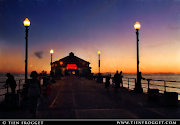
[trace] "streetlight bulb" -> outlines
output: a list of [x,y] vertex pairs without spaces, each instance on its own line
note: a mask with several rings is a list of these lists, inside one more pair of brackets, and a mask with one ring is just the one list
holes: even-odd
[[134,26],[135,29],[140,29],[141,26],[138,21],[137,21]]
[[98,55],[99,54],[102,52],[98,51]]
[[61,61],[60,64],[61,65],[64,63]]
[[30,22],[27,17],[23,22],[24,24],[24,26],[29,26],[30,24]]
[[53,50],[51,48],[50,53],[53,54]]

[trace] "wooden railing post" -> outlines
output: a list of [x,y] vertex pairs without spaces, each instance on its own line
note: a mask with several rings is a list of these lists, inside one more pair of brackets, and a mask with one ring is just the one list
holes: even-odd
[[7,83],[7,95],[8,93],[8,86],[9,88],[8,84],[10,83]]
[[166,93],[166,81],[164,81],[164,90]]
[[19,81],[19,92],[20,90],[20,86],[21,78]]
[[129,88],[129,77],[128,79],[128,90]]
[[148,91],[149,89],[150,79],[146,79],[148,80]]

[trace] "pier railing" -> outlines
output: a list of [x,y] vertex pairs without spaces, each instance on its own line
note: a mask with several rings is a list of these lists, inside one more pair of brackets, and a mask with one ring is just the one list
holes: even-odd
[[[179,96],[180,94],[180,81],[173,81],[163,80],[147,79],[142,79],[141,82],[143,90],[144,93],[148,93],[148,90],[151,89],[159,89],[160,94],[161,93],[168,92],[177,92]],[[134,90],[136,81],[136,78],[132,78],[124,77],[122,78],[123,82],[123,87],[124,87],[130,90]],[[111,82],[112,86],[114,84],[113,81],[113,77],[109,78],[112,80],[112,84]],[[102,81],[105,81],[105,77],[107,76],[102,76],[104,80]]]
[[[25,79],[18,79],[20,80],[15,80],[17,85],[16,87],[17,88],[15,89],[20,91],[22,89],[25,82]],[[2,96],[9,92],[9,88],[10,88],[8,84],[7,87],[4,87],[0,88],[0,96]],[[1,84],[5,84],[7,82],[0,82]]]
[[[145,80],[141,80],[141,82],[144,93],[147,93],[148,91],[148,89],[159,89],[160,94],[161,93],[168,92],[177,92],[179,96],[180,94],[180,81],[171,81],[163,80],[147,79],[143,79]],[[123,87],[127,88],[131,90],[133,90],[135,88],[136,78],[133,78],[123,77]],[[110,78],[113,79],[113,78],[114,77]]]
[[[169,81],[163,80],[147,79],[143,79],[145,80],[141,80],[142,86],[144,93],[147,93],[148,91],[148,89],[159,89],[160,94],[161,93],[168,92],[177,92],[179,96],[180,94],[180,81]],[[133,90],[135,88],[136,78],[132,78],[124,77],[122,78],[123,82],[123,87],[130,89],[128,90]],[[18,79],[20,80],[16,80],[17,85],[16,90],[22,91],[20,90],[22,89],[25,82],[25,79]],[[8,94],[9,89],[9,85],[7,88],[0,88],[0,96],[1,96],[5,95],[6,91]],[[0,82],[1,84],[5,83],[4,84],[7,82]],[[113,77],[111,77],[112,82],[113,81]],[[105,78],[105,76],[102,77]],[[114,82],[110,83],[113,84],[113,83]],[[41,80],[43,79],[39,79]],[[40,81],[42,82],[44,81]]]
[[[16,92],[18,89],[19,93],[23,88],[24,83],[25,85],[25,79],[18,79],[20,80],[15,80],[17,85],[16,88]],[[7,87],[4,87],[0,88],[0,99],[1,97],[2,96],[9,92],[9,90],[10,86],[8,84]],[[44,79],[40,77],[39,79],[42,86],[43,80]],[[0,84],[4,84],[3,85],[7,82],[0,82]],[[0,101],[2,100],[1,98]]]
[[[162,88],[158,90],[162,92],[173,91],[171,90],[176,89],[174,92],[176,91],[180,96],[180,81],[173,81],[159,80],[150,79],[146,79],[148,83],[147,82],[148,86],[148,89],[152,87],[153,86],[157,86],[158,88],[156,89],[160,88]],[[149,83],[152,82],[156,82],[156,83],[157,84]],[[160,84],[157,83],[158,82],[160,82]],[[147,83],[143,83],[141,84],[145,84]]]
[[[8,84],[7,87],[4,87],[0,88],[0,102],[4,100],[5,96],[5,94],[9,92],[9,90],[10,86]],[[16,88],[16,92],[17,91],[21,92],[23,90],[23,86],[25,83],[25,79],[18,79],[20,80],[15,80],[17,84]],[[43,80],[43,78],[41,77],[39,79],[42,86]],[[4,84],[3,85],[7,82],[0,82],[0,84]]]

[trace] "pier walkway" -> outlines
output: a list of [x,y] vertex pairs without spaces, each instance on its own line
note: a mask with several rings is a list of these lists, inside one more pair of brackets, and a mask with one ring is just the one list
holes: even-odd
[[[47,100],[42,100],[39,105],[37,111],[37,118],[44,119],[58,118],[63,119],[67,119],[65,118],[72,119],[111,119],[115,118],[116,119],[151,119],[158,118],[162,119],[167,118],[180,118],[180,107],[169,107],[164,105],[161,101],[157,102],[152,102],[148,101],[148,95],[141,93],[136,93],[125,88],[120,88],[117,94],[116,92],[115,94],[113,86],[110,86],[109,91],[105,90],[103,83],[98,83],[94,80],[89,80],[83,77],[72,76],[62,77],[62,80],[57,80],[55,84],[54,82],[51,87],[52,91]],[[28,107],[21,107],[17,109],[11,109],[7,110],[3,109],[0,110],[0,118],[13,118],[17,119],[24,118],[31,118],[33,117],[29,114]]]

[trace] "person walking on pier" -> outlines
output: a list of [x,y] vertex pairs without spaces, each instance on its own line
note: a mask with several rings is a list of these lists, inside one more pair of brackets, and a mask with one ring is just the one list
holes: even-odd
[[123,75],[122,77],[122,70],[119,75],[120,79],[121,88],[122,86],[123,88],[123,83],[122,79]]
[[105,90],[107,87],[107,91],[109,91],[110,79],[110,78],[107,74],[106,79],[105,86]]
[[119,75],[117,70],[116,73],[114,76],[115,88],[115,92],[118,93],[118,88],[120,88],[120,80]]
[[5,75],[9,78],[6,80],[6,84],[3,85],[4,88],[5,86],[9,87],[6,85],[10,84],[10,86],[12,93],[16,94],[15,93],[15,90],[17,85],[13,75],[12,75],[9,73],[8,73]]
[[36,78],[38,78],[38,73],[36,71],[32,71],[30,77],[33,79],[29,79],[27,83],[26,82],[27,86],[28,93],[29,105],[29,109],[30,113],[32,113],[34,119],[36,116],[36,111],[38,100],[41,94],[41,88],[40,81]]

